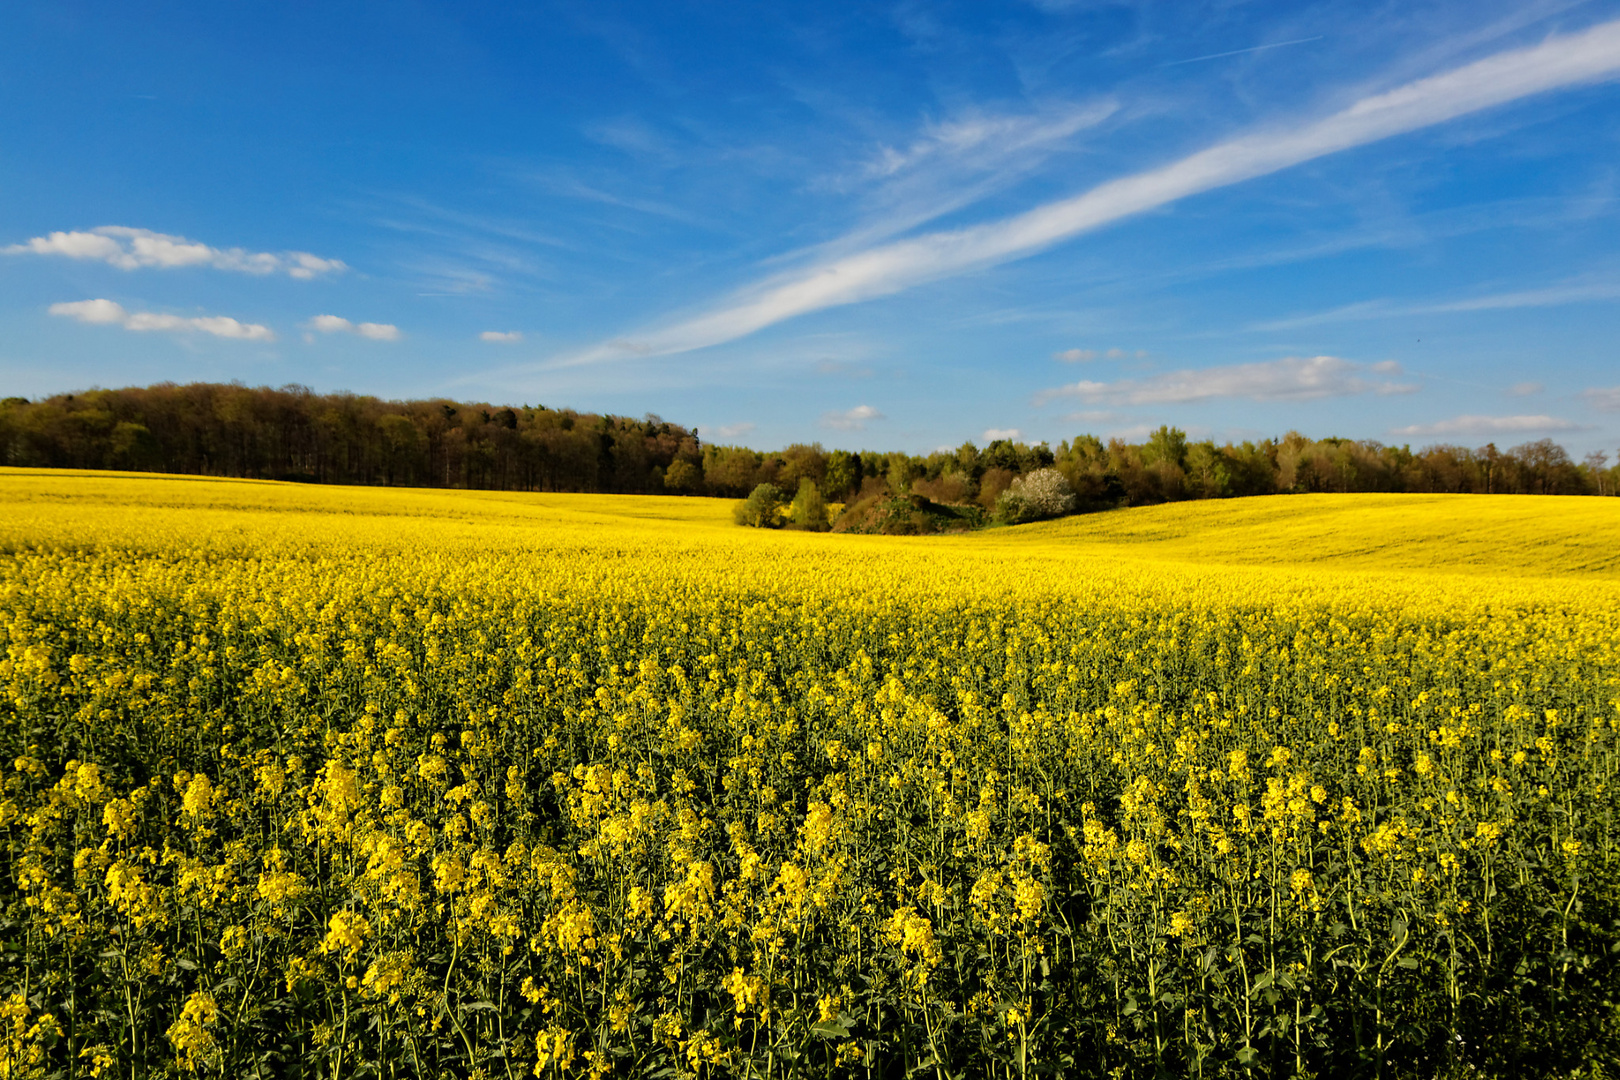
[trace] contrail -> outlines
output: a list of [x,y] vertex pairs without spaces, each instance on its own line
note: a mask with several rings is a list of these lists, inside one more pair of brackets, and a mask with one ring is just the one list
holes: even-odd
[[1186,59],[1166,62],[1158,65],[1160,68],[1187,64],[1239,55],[1271,49],[1322,40],[1325,35],[1318,35],[1313,37],[1266,44]]
[[798,315],[896,293],[914,286],[1031,255],[1077,235],[1196,194],[1264,176],[1313,159],[1413,131],[1541,93],[1611,78],[1620,72],[1620,19],[1577,33],[1551,37],[1538,45],[1504,52],[1361,99],[1342,111],[1290,128],[1257,131],[1222,142],[1163,166],[1107,182],[1079,194],[997,221],[890,242],[798,270],[772,275],[693,318],[608,342],[542,366],[567,367],[624,358],[674,354],[728,342]]

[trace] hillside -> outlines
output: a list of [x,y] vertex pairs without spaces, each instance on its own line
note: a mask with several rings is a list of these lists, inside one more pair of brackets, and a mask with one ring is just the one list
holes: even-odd
[[1006,543],[1053,544],[1110,554],[1228,565],[1301,565],[1363,570],[1416,570],[1560,576],[1620,577],[1620,501],[1574,497],[1442,495],[1325,494],[1278,496],[1161,505],[1085,515],[999,532],[996,539]]
[[790,560],[839,552],[910,560],[969,554],[997,563],[1008,558],[1090,562],[1099,567],[1142,560],[1212,566],[1493,574],[1506,576],[1620,579],[1620,500],[1575,497],[1435,495],[1293,495],[1178,503],[1081,515],[1055,521],[952,536],[914,538],[762,532],[733,527],[728,499],[363,488],[117,473],[0,469],[0,543],[49,538],[66,543],[101,528],[106,510],[115,509],[131,542],[170,535],[183,509],[190,539],[242,550],[256,535],[269,544],[313,542],[315,517],[388,546],[403,542],[416,528],[447,519],[461,523],[462,543],[495,549],[530,545],[739,548]]

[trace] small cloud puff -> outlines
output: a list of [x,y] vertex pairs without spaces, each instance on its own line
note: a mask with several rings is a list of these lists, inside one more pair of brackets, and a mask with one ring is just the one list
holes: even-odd
[[99,324],[122,323],[127,319],[127,313],[123,307],[117,303],[106,299],[92,299],[76,302],[64,302],[52,304],[48,310],[50,315],[73,318],[84,323]]
[[1003,429],[995,428],[985,429],[981,436],[986,443],[1002,440],[1017,441],[1021,436],[1021,429],[1013,428]]
[[1528,381],[1518,383],[1509,388],[1508,392],[1509,396],[1520,397],[1532,396],[1541,392],[1545,389],[1544,384],[1539,382]]
[[48,310],[51,315],[70,318],[87,324],[120,325],[127,330],[139,332],[152,331],[202,332],[221,338],[267,342],[275,340],[275,335],[267,326],[243,322],[227,316],[186,317],[152,312],[128,312],[116,302],[104,298],[52,304]]
[[499,343],[516,343],[522,341],[523,337],[522,333],[517,331],[500,331],[489,330],[479,333],[479,339],[486,342]]
[[1093,361],[1101,357],[1112,360],[1133,359],[1145,359],[1150,354],[1145,350],[1129,350],[1118,348],[1110,348],[1104,351],[1092,349],[1073,348],[1052,354],[1056,360],[1067,363],[1080,363]]
[[354,323],[343,317],[326,314],[314,316],[306,325],[309,329],[325,333],[353,333],[369,339],[383,341],[396,341],[401,339],[403,335],[395,325],[369,322]]
[[754,430],[758,425],[753,422],[745,421],[709,429],[715,438],[724,440],[736,438],[746,435]]
[[820,421],[823,426],[838,430],[860,431],[865,429],[868,422],[886,419],[885,415],[869,405],[861,405],[845,411],[830,411],[823,414]]
[[283,273],[298,279],[310,279],[323,274],[343,272],[348,267],[340,260],[323,258],[306,252],[289,251],[278,254],[247,251],[241,248],[220,249],[179,236],[123,226],[103,226],[87,231],[59,231],[0,249],[0,253],[54,255],[77,259],[100,261],[124,270],[201,266],[260,275]]

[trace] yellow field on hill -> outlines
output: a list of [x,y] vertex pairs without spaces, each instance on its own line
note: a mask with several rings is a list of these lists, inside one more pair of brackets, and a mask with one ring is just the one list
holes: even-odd
[[730,500],[647,496],[544,494],[343,487],[121,473],[0,469],[0,544],[59,538],[65,542],[101,534],[109,512],[117,513],[119,542],[167,544],[177,521],[186,521],[185,543],[231,547],[249,543],[303,546],[322,528],[335,528],[349,540],[394,549],[417,540],[471,545],[484,551],[605,543],[755,551],[771,560],[795,561],[841,551],[910,560],[1073,560],[1077,566],[1138,559],[1220,566],[1307,567],[1311,570],[1414,571],[1542,578],[1620,579],[1620,498],[1379,494],[1297,495],[1190,502],[1083,515],[1052,522],[943,537],[915,538],[816,535],[738,529],[731,523]]
[[323,487],[176,477],[0,470],[0,1078],[81,1076],[790,1077],[1531,1076],[1620,1058],[1620,562],[1620,499],[1299,495],[1161,506],[952,537],[839,536],[737,528],[726,500]]
[[1620,499],[1520,496],[1381,494],[1317,494],[1176,503],[1076,517],[1016,530],[1023,541],[1082,545],[1134,555],[1220,564],[1295,565],[1331,568],[1522,574],[1541,576],[1620,577]]

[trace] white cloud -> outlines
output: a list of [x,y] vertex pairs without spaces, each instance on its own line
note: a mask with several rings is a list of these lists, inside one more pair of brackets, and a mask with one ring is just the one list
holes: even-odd
[[1161,167],[1107,182],[1081,194],[1042,205],[1013,217],[957,230],[947,230],[875,246],[765,279],[697,317],[626,340],[613,341],[562,361],[575,365],[625,357],[679,353],[730,341],[807,312],[868,300],[949,276],[1027,256],[1078,235],[1189,196],[1269,174],[1323,156],[1427,127],[1532,95],[1612,77],[1620,70],[1620,21],[1610,21],[1578,33],[1551,37],[1536,46],[1506,51],[1363,99],[1336,113],[1295,126],[1257,131],[1222,142]]
[[347,269],[341,260],[323,258],[306,252],[289,251],[278,254],[253,252],[240,248],[220,249],[179,236],[123,226],[103,226],[87,231],[55,232],[0,249],[0,253],[51,255],[99,261],[124,269],[202,266],[261,275],[283,273],[302,280]]
[[1368,393],[1388,394],[1412,392],[1416,386],[1366,378],[1370,375],[1399,374],[1399,366],[1391,360],[1365,365],[1329,355],[1175,371],[1142,379],[1126,379],[1109,382],[1087,380],[1039,392],[1034,399],[1037,406],[1058,398],[1077,397],[1089,403],[1140,405],[1186,403],[1222,398],[1244,398],[1262,401],[1299,401]]
[[1620,386],[1604,388],[1593,388],[1583,391],[1582,395],[1592,407],[1604,411],[1611,411],[1620,412]]
[[127,317],[125,309],[115,302],[105,299],[93,299],[81,301],[51,304],[48,310],[51,315],[74,318],[82,322],[94,324],[123,323]]
[[496,343],[513,343],[520,342],[523,338],[522,332],[510,331],[505,332],[489,330],[480,333],[479,337],[481,341]]
[[876,409],[868,405],[861,405],[845,411],[830,411],[823,414],[820,421],[823,426],[835,429],[859,431],[864,430],[868,422],[886,419],[884,415]]
[[249,340],[272,340],[273,336],[267,327],[257,324],[244,324],[233,318],[222,316],[192,318],[188,321],[191,327],[216,336]]
[[82,301],[51,304],[48,310],[51,315],[72,318],[84,323],[122,325],[126,330],[138,332],[155,331],[200,332],[223,338],[266,342],[275,340],[275,335],[268,327],[261,324],[245,323],[228,316],[185,317],[166,313],[140,312],[131,313],[115,302],[103,298]]
[[396,325],[368,322],[354,323],[343,317],[327,314],[314,316],[305,326],[309,329],[325,333],[353,333],[372,340],[397,341],[403,336]]
[[746,435],[754,430],[757,426],[755,422],[746,421],[720,426],[709,430],[713,437],[724,440],[736,438]]
[[1096,350],[1088,349],[1072,348],[1054,354],[1054,359],[1068,363],[1076,363],[1087,362],[1097,359],[1099,354]]
[[1569,420],[1540,414],[1533,415],[1499,416],[1465,415],[1429,423],[1394,428],[1388,433],[1398,437],[1420,437],[1474,435],[1479,436],[1547,432],[1581,431],[1583,426]]
[[54,232],[45,237],[36,237],[23,244],[13,244],[4,249],[5,254],[55,254],[77,259],[91,259],[116,263],[127,254],[117,241],[107,236],[83,232]]
[[1016,441],[1021,438],[1021,429],[1013,428],[1002,429],[996,428],[985,429],[981,438],[986,442],[993,442],[999,440]]
[[1543,383],[1533,381],[1519,382],[1508,389],[1509,396],[1519,397],[1532,396],[1543,391],[1545,387]]

